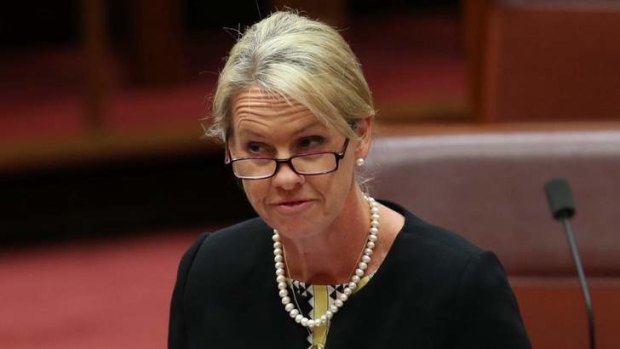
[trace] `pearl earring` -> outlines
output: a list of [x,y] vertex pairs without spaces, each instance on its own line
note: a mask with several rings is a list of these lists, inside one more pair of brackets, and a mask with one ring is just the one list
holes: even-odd
[[361,166],[364,165],[365,160],[362,158],[358,158],[356,161],[357,166]]

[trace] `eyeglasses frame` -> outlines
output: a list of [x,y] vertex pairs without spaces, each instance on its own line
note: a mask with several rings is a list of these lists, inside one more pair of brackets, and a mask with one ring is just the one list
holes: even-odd
[[[273,173],[269,176],[253,177],[239,177],[233,170],[233,174],[239,179],[248,180],[258,180],[267,179],[275,176],[278,172],[282,164],[287,164],[292,171],[298,175],[303,176],[310,176],[328,174],[338,170],[340,161],[344,158],[350,141],[350,139],[346,138],[344,143],[340,152],[323,152],[309,153],[294,155],[290,157],[281,159],[268,157],[246,157],[233,159],[227,142],[226,144],[225,165],[232,165],[235,161],[246,160],[272,160],[276,162],[276,167]],[[305,157],[318,155],[322,155],[325,154],[331,154],[335,156],[336,162],[334,169],[327,171],[307,174],[298,172],[292,162],[293,158]]]

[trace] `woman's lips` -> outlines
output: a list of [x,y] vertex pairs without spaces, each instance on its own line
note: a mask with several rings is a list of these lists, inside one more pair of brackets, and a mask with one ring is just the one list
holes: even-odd
[[306,209],[310,206],[311,202],[310,200],[289,200],[285,201],[281,201],[273,204],[273,207],[279,212],[285,214],[293,214],[298,213]]

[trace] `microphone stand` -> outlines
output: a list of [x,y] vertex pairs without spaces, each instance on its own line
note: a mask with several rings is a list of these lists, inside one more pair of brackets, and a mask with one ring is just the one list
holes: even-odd
[[589,333],[589,346],[591,349],[595,349],[595,332],[593,310],[589,288],[581,262],[571,225],[568,218],[560,218],[561,221],[564,227],[574,262],[575,263],[585,304],[588,321]]
[[589,333],[589,345],[590,349],[595,349],[595,331],[593,309],[589,289],[573,232],[572,227],[569,221],[575,213],[575,209],[569,185],[566,179],[562,178],[555,178],[545,184],[545,190],[553,217],[563,224],[569,245],[573,260],[575,264],[587,313]]

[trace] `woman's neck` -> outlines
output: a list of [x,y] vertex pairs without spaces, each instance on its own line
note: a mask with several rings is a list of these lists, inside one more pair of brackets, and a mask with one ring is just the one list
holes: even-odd
[[369,203],[365,199],[360,190],[356,188],[352,194],[352,199],[348,201],[339,217],[323,232],[312,236],[296,239],[281,237],[283,243],[286,268],[290,277],[297,280],[313,284],[341,284],[349,281],[351,274],[356,267],[368,237],[370,217]]

